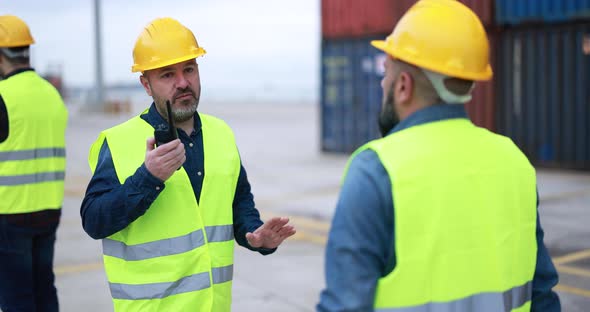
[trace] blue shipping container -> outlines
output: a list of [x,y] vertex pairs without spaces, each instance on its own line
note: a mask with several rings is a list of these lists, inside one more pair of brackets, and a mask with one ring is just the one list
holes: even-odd
[[345,117],[345,112],[351,112],[353,97],[353,47],[352,42],[345,40],[337,40],[339,41],[323,42],[322,47],[321,82],[322,86],[321,91],[321,138],[322,150],[327,151],[342,151],[346,150],[344,139],[345,135],[344,132],[345,120],[351,118],[348,113]]
[[506,30],[501,37],[497,54],[497,63],[496,78],[499,94],[497,98],[497,128],[499,132],[512,138],[534,164],[545,166],[582,169],[590,169],[590,87],[590,23],[583,24],[553,25]]
[[324,39],[322,43],[321,82],[321,146],[323,151],[349,153],[369,141],[379,137],[377,118],[381,105],[382,93],[380,83],[383,73],[384,54],[370,45],[371,40],[384,38],[386,34],[377,38],[349,39],[344,40],[336,39]]
[[590,0],[495,0],[496,22],[501,25],[513,25],[529,23],[553,23],[577,20],[590,20]]

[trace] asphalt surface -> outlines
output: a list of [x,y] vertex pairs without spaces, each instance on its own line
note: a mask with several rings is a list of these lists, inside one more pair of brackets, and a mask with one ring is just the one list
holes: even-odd
[[[324,248],[339,189],[339,184],[347,159],[346,155],[332,155],[319,152],[319,121],[318,110],[315,105],[233,104],[206,103],[202,101],[199,110],[223,118],[233,128],[243,161],[252,185],[257,205],[264,218],[275,216],[290,216],[299,233],[283,245],[272,256],[262,256],[240,247],[236,248],[233,311],[313,311],[324,283],[323,270]],[[90,239],[81,228],[79,209],[90,174],[86,159],[89,147],[100,131],[127,119],[130,115],[109,115],[83,112],[72,106],[67,141],[68,167],[66,181],[66,197],[63,209],[63,217],[58,233],[55,262],[61,311],[113,311],[102,263],[100,242]],[[560,271],[560,283],[557,288],[565,311],[590,311],[590,173],[538,170],[541,220],[546,233],[545,242]]]

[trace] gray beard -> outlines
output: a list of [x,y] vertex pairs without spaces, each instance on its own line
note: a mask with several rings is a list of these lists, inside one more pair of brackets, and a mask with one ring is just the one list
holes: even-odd
[[175,123],[180,123],[188,120],[193,117],[197,110],[198,104],[198,99],[191,104],[180,109],[174,110],[173,108],[172,114]]
[[[184,100],[181,102],[183,107],[179,109],[172,109],[172,118],[174,119],[174,123],[181,123],[191,119],[197,111],[198,106],[199,102],[199,97],[194,100]],[[154,101],[159,109],[158,110],[162,109],[161,114],[163,118],[169,122],[166,109],[166,101],[159,98],[154,97]]]

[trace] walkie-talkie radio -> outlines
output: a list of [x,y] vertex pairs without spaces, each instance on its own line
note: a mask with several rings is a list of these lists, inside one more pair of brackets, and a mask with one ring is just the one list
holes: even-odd
[[174,140],[178,138],[178,135],[175,127],[174,126],[174,121],[172,116],[172,112],[171,105],[169,100],[166,101],[168,123],[160,124],[155,128],[154,135],[156,142],[156,147]]

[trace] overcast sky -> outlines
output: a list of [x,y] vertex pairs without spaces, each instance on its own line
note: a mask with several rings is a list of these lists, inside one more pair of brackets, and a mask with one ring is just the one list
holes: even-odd
[[[193,31],[200,45],[208,51],[199,61],[203,87],[219,92],[261,92],[270,91],[287,96],[295,94],[304,98],[315,98],[318,89],[320,44],[320,4],[318,0],[101,0],[104,77],[106,84],[138,82],[138,74],[131,73],[132,51],[136,39],[145,25],[155,18],[169,16],[178,20]],[[33,65],[40,73],[61,70],[66,84],[70,86],[92,86],[95,80],[95,64],[93,0],[5,0],[0,2],[0,14],[12,14],[23,18],[28,24],[36,41],[33,47]]]

